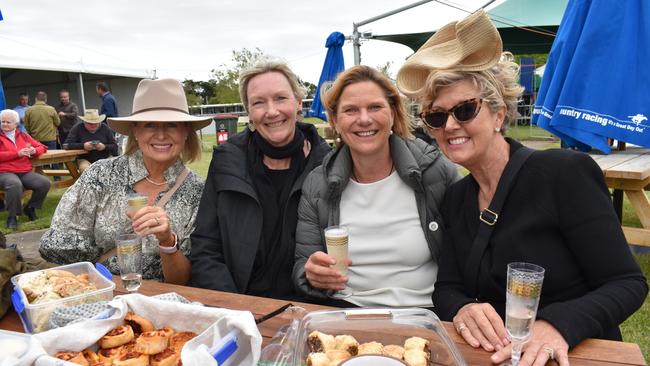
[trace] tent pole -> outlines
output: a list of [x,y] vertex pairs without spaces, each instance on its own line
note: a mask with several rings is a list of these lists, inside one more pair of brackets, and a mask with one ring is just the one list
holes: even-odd
[[81,112],[85,114],[86,106],[84,92],[83,81],[83,77],[81,72],[80,74],[79,72],[78,77],[79,88],[80,94]]
[[359,65],[361,56],[360,55],[361,35],[358,30],[358,27],[365,25],[370,23],[384,18],[418,6],[423,4],[428,3],[435,0],[422,0],[412,4],[404,6],[386,13],[367,19],[357,23],[353,23],[353,32],[350,39],[353,41],[354,59],[355,65]]

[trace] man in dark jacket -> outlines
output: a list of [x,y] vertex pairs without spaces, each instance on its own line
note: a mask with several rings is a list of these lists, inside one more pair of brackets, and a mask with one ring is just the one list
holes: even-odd
[[81,155],[77,160],[80,172],[84,171],[95,161],[117,155],[117,145],[112,132],[107,125],[102,123],[105,117],[104,115],[100,115],[96,109],[87,109],[85,115],[79,117],[83,122],[76,125],[71,129],[67,139],[64,144],[64,149],[83,149],[87,151],[87,154]]
[[65,142],[69,133],[72,128],[78,122],[78,118],[79,109],[77,105],[70,100],[70,96],[68,91],[64,89],[59,92],[59,98],[60,104],[56,108],[61,123],[58,127],[59,136],[59,140],[62,145]]

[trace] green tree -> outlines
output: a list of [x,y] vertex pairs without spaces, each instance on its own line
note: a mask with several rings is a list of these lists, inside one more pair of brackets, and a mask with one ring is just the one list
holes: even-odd
[[239,75],[241,71],[247,68],[259,60],[268,57],[262,50],[257,48],[251,50],[246,48],[232,51],[232,58],[233,66],[229,66],[222,64],[217,68],[212,70],[212,74],[214,83],[214,92],[212,96],[208,98],[208,102],[216,104],[223,103],[236,103],[240,102],[239,91]]
[[376,69],[386,76],[387,78],[392,79],[394,79],[393,78],[390,72],[390,69],[393,63],[392,61],[387,61],[386,63],[377,66]]

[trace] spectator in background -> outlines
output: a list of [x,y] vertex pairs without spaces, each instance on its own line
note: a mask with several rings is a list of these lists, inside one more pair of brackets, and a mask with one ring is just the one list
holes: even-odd
[[[17,130],[20,119],[16,111],[7,109],[0,112],[1,129],[0,136],[0,188],[5,191],[5,197],[8,214],[7,223],[7,229],[17,230],[17,216],[21,211],[32,221],[37,219],[35,208],[41,208],[50,186],[49,180],[44,176],[32,171],[33,167],[29,158],[43,154],[47,148],[27,134]],[[33,192],[29,201],[23,209],[21,205],[21,198],[24,189],[31,189]]]
[[57,132],[57,128],[60,124],[60,119],[55,109],[51,106],[47,104],[47,94],[40,90],[36,95],[36,99],[35,104],[26,111],[24,117],[25,128],[30,135],[44,145],[49,149],[56,149]]
[[70,131],[73,127],[78,121],[78,116],[79,110],[78,106],[74,103],[70,101],[70,96],[68,91],[64,89],[59,92],[59,98],[60,104],[56,108],[59,117],[61,122],[58,128],[59,136],[59,141],[62,145],[65,142]]
[[70,131],[63,145],[64,149],[84,149],[89,153],[79,156],[77,161],[81,172],[85,171],[91,164],[98,160],[107,158],[110,156],[117,156],[117,144],[112,132],[107,125],[101,122],[105,119],[105,115],[99,115],[98,109],[87,109],[85,115],[79,117],[83,122],[75,125]]
[[27,93],[20,93],[19,96],[18,105],[15,106],[14,109],[19,115],[20,121],[17,129],[24,133],[28,133],[24,125],[24,119],[25,111],[30,107],[29,102],[29,97]]
[[[98,82],[96,85],[96,91],[98,95],[102,101],[99,113],[106,116],[106,118],[118,117],[118,113],[117,102],[115,98],[110,91],[106,83],[102,82]],[[106,124],[106,119],[102,122]]]

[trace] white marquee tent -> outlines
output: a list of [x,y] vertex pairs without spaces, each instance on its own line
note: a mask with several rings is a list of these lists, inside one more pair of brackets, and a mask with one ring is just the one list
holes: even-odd
[[138,83],[142,78],[155,78],[155,70],[151,69],[133,67],[137,60],[119,59],[111,55],[103,54],[94,50],[77,48],[64,44],[45,44],[39,41],[0,35],[0,75],[8,109],[16,105],[20,93],[25,92],[30,95],[30,104],[33,104],[33,96],[39,91],[45,91],[48,95],[48,104],[55,106],[58,102],[58,92],[62,89],[69,90],[72,101],[78,104],[82,112],[86,108],[99,108],[101,102],[95,91],[96,82],[103,81],[107,83],[118,102],[118,109],[121,117],[130,114],[132,107],[132,100]]

